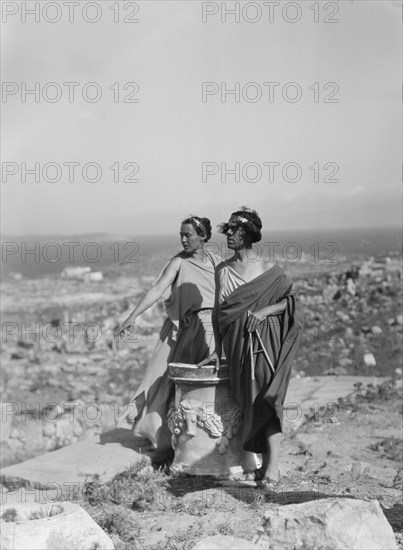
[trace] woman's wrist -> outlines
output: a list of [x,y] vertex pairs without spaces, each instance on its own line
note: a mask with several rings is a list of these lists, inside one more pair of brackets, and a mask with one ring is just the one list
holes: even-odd
[[255,312],[254,311],[254,315],[259,321],[259,322],[263,321],[270,313],[270,306],[266,306],[268,307],[262,309]]

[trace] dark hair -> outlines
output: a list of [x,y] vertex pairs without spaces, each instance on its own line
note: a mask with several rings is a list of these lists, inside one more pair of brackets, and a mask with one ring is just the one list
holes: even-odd
[[211,237],[212,230],[211,228],[211,224],[209,219],[204,217],[203,218],[196,216],[191,215],[191,216],[182,221],[182,224],[191,224],[199,236],[204,237],[204,241],[207,242]]
[[[245,233],[246,240],[250,246],[254,243],[259,242],[262,237],[261,233],[262,225],[261,219],[256,211],[244,206],[240,209],[232,213],[230,217],[239,217],[238,223],[240,227],[242,227]],[[220,227],[219,232],[226,234],[228,228],[228,223],[224,223],[219,226]]]

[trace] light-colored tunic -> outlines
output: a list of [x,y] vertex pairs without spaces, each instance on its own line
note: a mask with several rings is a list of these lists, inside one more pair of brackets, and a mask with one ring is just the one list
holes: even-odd
[[221,262],[221,257],[205,252],[202,259],[179,254],[181,261],[178,273],[172,285],[170,296],[165,302],[165,310],[168,316],[164,323],[155,349],[148,365],[143,379],[128,406],[137,409],[138,415],[133,426],[134,436],[148,439],[156,449],[163,451],[171,448],[171,435],[167,426],[167,414],[170,402],[174,397],[174,385],[168,377],[168,362],[179,362],[196,364],[208,356],[214,349],[214,340],[211,316],[215,295],[214,272],[216,266]]
[[232,268],[227,264],[220,269],[219,274],[219,293],[218,298],[220,304],[235,290],[240,286],[248,282]]

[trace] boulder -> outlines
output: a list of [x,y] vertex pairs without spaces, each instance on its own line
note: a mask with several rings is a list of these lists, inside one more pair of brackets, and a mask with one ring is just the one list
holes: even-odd
[[91,550],[95,548],[102,550],[113,550],[114,546],[110,538],[95,522],[82,507],[70,502],[45,503],[44,504],[32,503],[17,503],[2,505],[1,510],[1,526],[0,545],[3,550],[53,550]]
[[336,498],[337,499],[322,499],[301,504],[293,504],[268,510],[264,516],[264,521],[259,533],[254,542],[259,542],[271,549],[280,550],[296,550],[308,548],[318,550],[397,550],[396,540],[391,526],[385,517],[378,501],[372,501]]

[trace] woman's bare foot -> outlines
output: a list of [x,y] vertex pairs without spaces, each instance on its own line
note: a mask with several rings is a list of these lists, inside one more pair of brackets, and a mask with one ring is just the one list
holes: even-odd
[[261,479],[260,485],[262,489],[264,494],[272,493],[278,484],[281,476],[279,471],[277,471],[277,473],[274,477],[269,476],[267,471],[265,477]]
[[252,487],[256,488],[260,486],[265,477],[265,473],[262,468],[258,468],[253,471],[249,472],[245,472],[240,478],[235,478],[235,482],[245,486]]
[[246,472],[242,478],[241,477],[241,481],[247,481],[259,483],[265,476],[265,474],[261,467],[251,472]]

